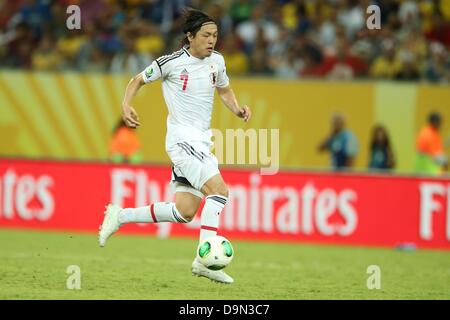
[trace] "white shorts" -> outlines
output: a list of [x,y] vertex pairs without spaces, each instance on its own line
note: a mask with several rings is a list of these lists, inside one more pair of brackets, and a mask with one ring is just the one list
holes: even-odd
[[189,192],[203,199],[203,195],[200,191],[206,181],[207,181],[212,177],[220,173],[217,159],[214,154],[211,153],[207,144],[203,143],[196,143],[180,142],[168,148],[167,152],[173,164],[172,171],[172,183],[175,183],[176,192]]

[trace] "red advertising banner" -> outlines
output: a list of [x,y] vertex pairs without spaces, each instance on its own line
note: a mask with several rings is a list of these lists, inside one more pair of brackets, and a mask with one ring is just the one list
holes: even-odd
[[[404,243],[412,243],[419,247],[450,249],[450,179],[444,179],[335,173],[280,172],[275,175],[262,175],[257,171],[229,169],[222,169],[222,174],[229,187],[230,199],[220,217],[219,233],[231,239],[240,239],[379,246],[394,246]],[[134,166],[85,163],[0,159],[0,227],[96,232],[102,220],[105,205],[112,202],[122,206],[135,207],[148,205],[153,202],[173,200],[173,190],[169,182],[171,171],[170,166]],[[131,224],[123,226],[120,232],[131,233],[156,234],[161,237],[173,236],[198,236],[200,211],[196,218],[188,224]]]

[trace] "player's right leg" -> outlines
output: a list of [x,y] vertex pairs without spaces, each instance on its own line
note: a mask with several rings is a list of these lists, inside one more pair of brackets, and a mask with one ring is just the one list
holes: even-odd
[[175,202],[160,202],[154,203],[149,206],[134,208],[122,208],[116,205],[109,204],[106,209],[103,222],[99,231],[99,243],[102,248],[105,244],[107,239],[119,229],[121,225],[128,223],[156,223],[163,222],[186,223],[192,220],[196,213],[200,205],[202,199],[201,194],[195,195],[190,192],[179,192],[183,186],[176,186]]
[[211,270],[204,266],[201,262],[196,259],[193,260],[191,270],[193,275],[200,277],[205,277],[213,281],[221,283],[230,284],[234,282],[234,279],[227,274],[222,270],[216,270],[218,271]]

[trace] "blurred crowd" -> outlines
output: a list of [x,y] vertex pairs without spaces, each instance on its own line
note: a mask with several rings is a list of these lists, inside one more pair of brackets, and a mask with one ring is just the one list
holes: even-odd
[[[438,112],[433,111],[428,115],[426,124],[422,126],[416,137],[416,147],[415,172],[419,174],[432,175],[441,175],[446,173],[449,169],[449,158],[446,154],[445,149],[449,147],[449,140],[445,141],[441,132],[443,121],[442,115]],[[329,152],[331,167],[335,170],[343,170],[352,169],[359,151],[359,145],[358,138],[351,129],[346,126],[346,120],[344,115],[339,113],[334,113],[331,119],[330,134],[318,145],[318,152]],[[377,124],[372,129],[369,147],[368,169],[373,172],[377,172],[390,173],[396,166],[396,162],[394,148],[392,145],[389,132],[385,126],[381,124]]]
[[[0,67],[42,70],[76,70],[81,71],[138,73],[160,55],[179,49],[182,36],[182,11],[187,7],[203,10],[216,19],[219,25],[219,37],[217,49],[224,55],[229,75],[258,75],[297,79],[315,77],[330,79],[346,79],[361,78],[403,80],[420,80],[446,83],[450,82],[450,1],[445,0],[264,0],[30,0],[0,1]],[[371,3],[380,6],[381,29],[369,30],[365,23],[370,14],[365,11]],[[67,29],[66,22],[70,14],[65,11],[72,4],[78,5],[81,10],[81,28],[72,30]]]

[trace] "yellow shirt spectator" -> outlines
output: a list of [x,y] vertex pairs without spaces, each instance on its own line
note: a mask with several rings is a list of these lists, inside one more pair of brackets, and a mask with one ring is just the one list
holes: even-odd
[[439,3],[439,8],[446,20],[450,20],[450,1],[448,0],[441,0]]
[[225,60],[227,64],[227,73],[231,75],[242,75],[247,73],[249,68],[248,62],[245,54],[239,51],[235,51],[237,52],[229,53],[224,53],[223,55]]
[[71,58],[78,54],[83,44],[85,44],[86,40],[85,36],[78,36],[66,37],[59,40],[57,46],[61,53],[62,53],[66,56]]
[[62,58],[58,51],[54,48],[54,44],[51,38],[47,36],[44,36],[41,41],[37,50],[33,52],[32,57],[32,68],[38,70],[55,70],[59,68],[62,62]]
[[40,70],[54,70],[58,69],[61,63],[61,58],[59,54],[55,51],[51,52],[43,52],[38,50],[33,54],[32,59],[32,65],[33,69]]
[[135,48],[138,53],[149,53],[153,55],[154,56],[159,55],[159,54],[164,48],[164,42],[162,38],[160,36],[156,35],[151,35],[147,36],[141,36],[137,38],[135,44]]
[[370,69],[370,74],[372,77],[379,78],[392,79],[395,75],[400,69],[401,67],[401,63],[396,58],[392,59],[388,59],[388,58],[384,56],[379,56],[373,63]]

